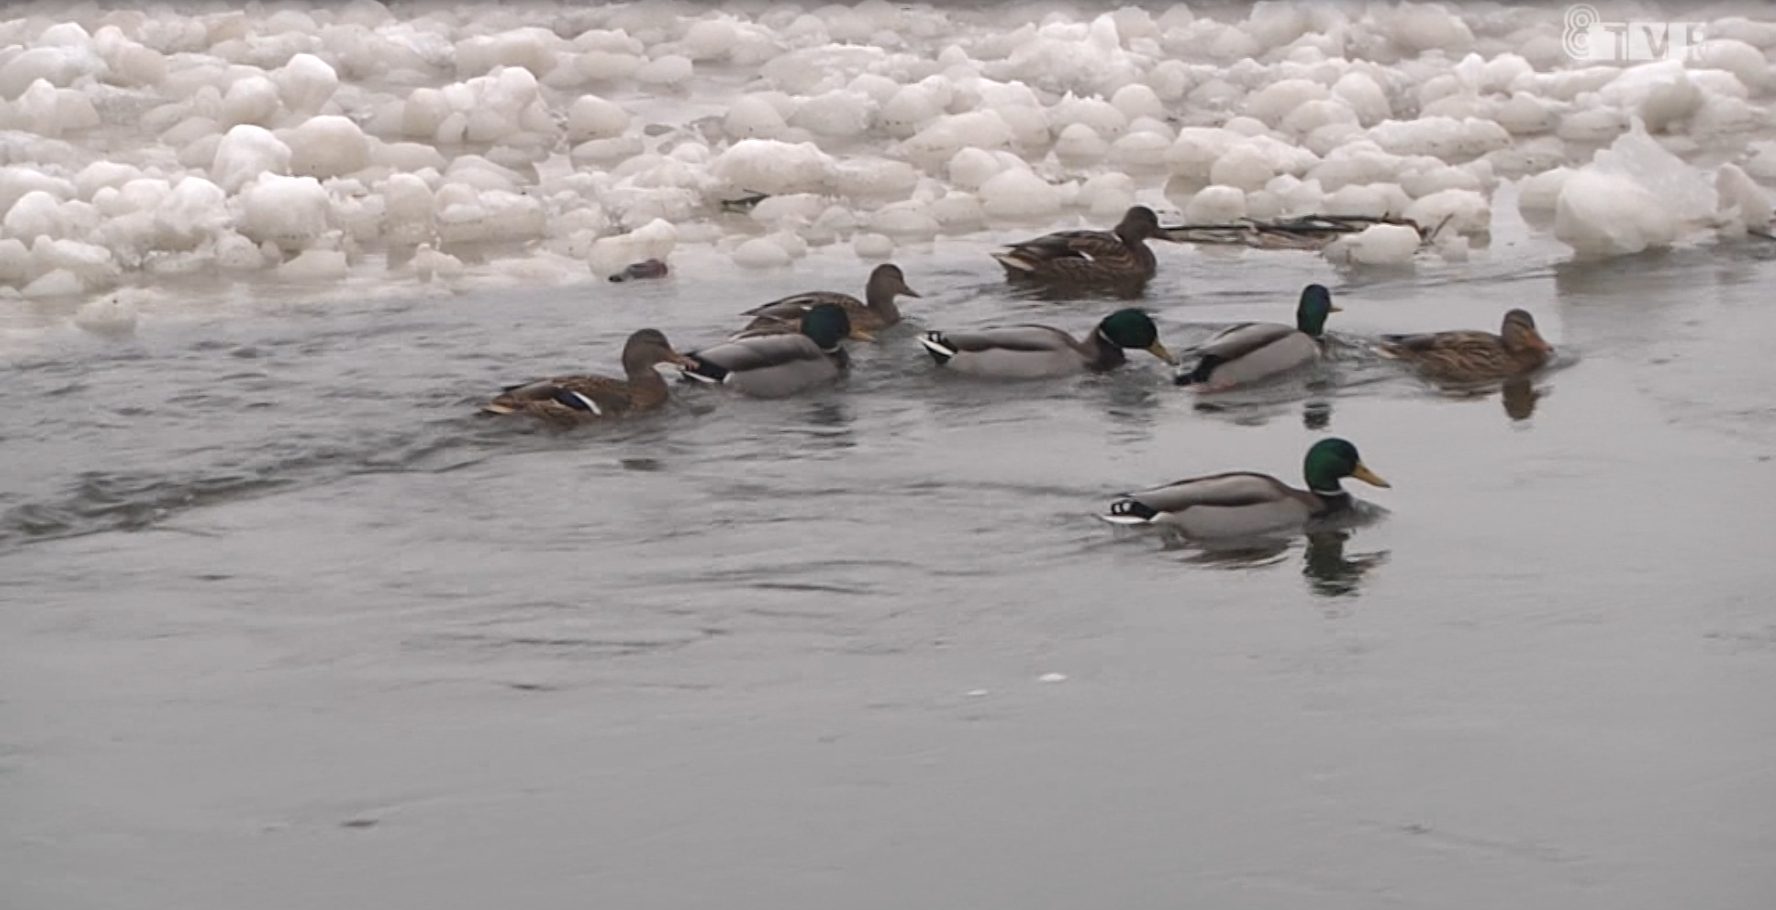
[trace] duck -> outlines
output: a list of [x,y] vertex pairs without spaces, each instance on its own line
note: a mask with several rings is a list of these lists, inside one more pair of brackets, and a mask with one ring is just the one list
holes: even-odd
[[630,334],[621,353],[625,379],[599,375],[557,376],[506,387],[499,395],[480,407],[483,412],[498,415],[525,414],[551,422],[568,424],[627,417],[658,409],[669,398],[668,385],[656,368],[659,364],[673,364],[685,367],[695,364],[688,356],[675,351],[665,335],[657,329],[645,328]]
[[991,326],[976,330],[952,332],[930,331],[916,339],[940,367],[968,375],[1012,379],[1032,379],[1111,370],[1128,362],[1124,350],[1145,350],[1170,365],[1178,361],[1159,340],[1157,327],[1149,314],[1137,308],[1120,309],[1103,318],[1083,341],[1056,327],[1030,324]]
[[1448,383],[1477,383],[1523,376],[1541,369],[1552,357],[1554,349],[1538,332],[1533,316],[1525,309],[1511,309],[1504,316],[1499,334],[1470,330],[1381,336],[1382,343],[1372,348],[1379,356],[1411,363],[1428,377]]
[[610,275],[607,280],[613,283],[618,283],[641,279],[653,279],[665,277],[669,271],[669,267],[663,260],[656,258],[651,258],[642,261],[630,264],[620,271]]
[[1352,509],[1352,497],[1340,484],[1347,476],[1384,489],[1392,485],[1365,466],[1355,445],[1341,438],[1327,438],[1314,443],[1307,451],[1303,464],[1307,489],[1296,489],[1270,475],[1253,472],[1231,472],[1190,478],[1136,492],[1120,494],[1100,519],[1116,525],[1152,525],[1174,528],[1193,538],[1249,536],[1304,526],[1308,521],[1342,514]]
[[1157,259],[1145,243],[1149,238],[1176,242],[1160,225],[1156,214],[1150,207],[1138,205],[1128,209],[1119,223],[1111,231],[1089,230],[1065,230],[1011,244],[1007,250],[991,254],[1003,267],[1009,281],[1040,281],[1072,284],[1142,282],[1152,278],[1157,271]]
[[1308,284],[1300,295],[1294,326],[1267,322],[1248,322],[1229,327],[1189,351],[1200,356],[1196,366],[1174,378],[1177,386],[1197,386],[1201,391],[1220,391],[1257,382],[1318,361],[1325,355],[1324,327],[1330,313],[1342,311],[1332,301],[1329,290],[1321,284]]
[[734,338],[768,335],[794,334],[800,331],[800,319],[811,307],[824,303],[837,305],[845,309],[853,327],[872,334],[900,323],[902,316],[895,302],[897,296],[921,298],[920,294],[909,287],[902,270],[896,264],[884,263],[873,269],[866,284],[864,301],[843,293],[831,291],[811,291],[785,297],[743,312],[742,315],[755,317]]
[[850,355],[840,343],[847,338],[873,342],[874,336],[852,326],[846,308],[834,303],[818,303],[808,309],[800,319],[798,333],[787,335],[766,335],[730,340],[685,355],[690,362],[681,366],[682,375],[689,381],[730,386],[743,394],[760,398],[783,398],[838,378],[850,370]]

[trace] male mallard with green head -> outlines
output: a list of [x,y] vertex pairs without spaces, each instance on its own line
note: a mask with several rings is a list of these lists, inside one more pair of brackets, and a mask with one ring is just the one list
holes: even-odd
[[1201,356],[1194,368],[1177,376],[1174,383],[1181,386],[1197,386],[1204,391],[1220,391],[1273,377],[1320,360],[1325,354],[1324,326],[1330,313],[1341,311],[1332,302],[1328,289],[1318,284],[1309,284],[1301,293],[1294,326],[1264,322],[1244,323],[1229,327],[1190,351]]
[[829,291],[812,291],[786,297],[743,312],[754,319],[734,337],[797,333],[803,316],[810,308],[823,303],[844,307],[853,328],[868,332],[876,332],[899,323],[902,317],[895,301],[896,296],[920,298],[920,294],[909,287],[901,269],[893,264],[881,264],[873,270],[867,282],[863,302],[848,294]]
[[1308,450],[1303,464],[1307,490],[1296,489],[1265,473],[1234,472],[1190,478],[1143,491],[1123,494],[1101,518],[1109,523],[1125,525],[1156,525],[1174,527],[1191,537],[1243,537],[1300,526],[1310,520],[1334,515],[1351,509],[1351,497],[1339,482],[1347,476],[1379,487],[1391,486],[1362,463],[1356,447],[1344,439],[1332,438],[1317,442]]
[[847,338],[871,342],[874,337],[852,326],[845,308],[834,303],[818,303],[801,316],[798,334],[786,335],[763,335],[732,340],[686,355],[690,362],[681,369],[686,379],[705,383],[727,385],[748,396],[763,398],[781,398],[838,378],[849,370],[850,357],[840,342]]
[[1140,309],[1121,309],[1105,317],[1083,341],[1060,329],[1043,325],[1013,325],[988,327],[972,331],[948,332],[931,331],[917,339],[939,366],[968,375],[1012,379],[1030,379],[1113,369],[1128,362],[1124,350],[1145,350],[1171,365],[1177,361],[1159,340],[1157,327],[1150,316]]
[[668,385],[655,368],[661,364],[693,365],[693,361],[674,350],[662,332],[650,328],[633,332],[624,346],[622,360],[626,379],[597,375],[562,376],[511,386],[480,409],[486,412],[500,415],[522,413],[558,423],[576,423],[627,416],[656,409],[668,399]]
[[1382,343],[1373,348],[1380,356],[1412,363],[1428,378],[1448,383],[1484,382],[1522,376],[1540,369],[1551,359],[1553,348],[1538,332],[1532,315],[1524,309],[1512,309],[1505,314],[1499,335],[1473,330],[1382,336]]
[[1173,240],[1161,227],[1153,210],[1144,205],[1129,208],[1119,224],[1110,231],[1088,230],[1070,230],[1055,232],[1013,244],[1005,251],[991,254],[1004,267],[1007,279],[1074,284],[1143,282],[1153,277],[1157,267],[1155,255],[1146,244],[1147,239]]

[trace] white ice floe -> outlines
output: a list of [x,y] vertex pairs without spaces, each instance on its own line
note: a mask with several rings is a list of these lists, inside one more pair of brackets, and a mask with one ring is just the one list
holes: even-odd
[[[1561,8],[1471,8],[1388,0],[1361,6],[1266,4],[1243,8],[1090,11],[1059,6],[672,4],[572,5],[542,0],[520,13],[495,3],[388,7],[376,2],[272,9],[174,5],[147,11],[19,6],[0,33],[0,291],[28,296],[105,295],[132,272],[276,271],[321,287],[381,259],[359,251],[413,252],[416,274],[555,275],[558,263],[530,270],[494,265],[517,256],[574,256],[599,277],[682,243],[710,244],[749,264],[792,264],[809,244],[848,243],[865,259],[891,255],[897,244],[974,231],[1113,221],[1136,198],[1160,200],[1204,221],[1319,212],[1403,216],[1442,230],[1438,252],[1456,258],[1490,231],[1493,192],[1502,180],[1519,183],[1519,209],[1555,212],[1553,235],[1584,255],[1614,255],[1677,242],[1709,224],[1729,233],[1768,225],[1776,148],[1769,140],[1776,16],[1716,18],[1691,56],[1623,65],[1572,60],[1563,49]],[[1342,246],[1347,262],[1398,261],[1413,254],[1398,231],[1377,231]],[[732,216],[721,203],[767,193],[750,218]]]

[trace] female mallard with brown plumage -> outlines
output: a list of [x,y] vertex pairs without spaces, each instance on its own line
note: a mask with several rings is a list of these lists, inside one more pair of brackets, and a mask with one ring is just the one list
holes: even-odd
[[1373,349],[1381,356],[1410,363],[1428,378],[1447,383],[1471,383],[1505,379],[1532,373],[1548,364],[1554,348],[1540,336],[1531,313],[1521,309],[1512,309],[1505,314],[1499,335],[1473,330],[1382,336],[1382,342]]
[[1147,206],[1134,206],[1127,211],[1118,225],[1110,231],[1088,230],[1059,231],[1010,245],[1008,250],[991,254],[1004,267],[1007,279],[1075,284],[1138,282],[1153,278],[1157,267],[1156,257],[1146,244],[1149,239],[1173,240],[1160,225],[1156,214]]
[[866,332],[876,332],[899,323],[902,318],[895,301],[897,295],[918,298],[922,296],[908,286],[902,270],[894,264],[881,264],[873,270],[866,285],[864,301],[840,292],[814,291],[788,296],[742,313],[755,318],[735,338],[800,333],[801,320],[810,309],[820,304],[835,304],[845,310],[853,328]]
[[1355,446],[1344,439],[1332,438],[1316,442],[1307,452],[1303,467],[1308,489],[1294,489],[1271,475],[1252,472],[1233,472],[1195,477],[1137,492],[1122,494],[1100,518],[1113,524],[1169,526],[1191,537],[1246,537],[1294,527],[1347,512],[1352,508],[1351,496],[1339,482],[1347,476],[1379,487],[1391,486],[1363,464]]
[[693,361],[673,349],[663,333],[652,328],[640,330],[630,335],[623,349],[624,380],[602,375],[585,375],[554,377],[508,387],[498,396],[481,408],[484,412],[503,415],[521,413],[558,423],[575,423],[623,417],[654,410],[668,399],[668,384],[655,368],[660,364],[695,365]]

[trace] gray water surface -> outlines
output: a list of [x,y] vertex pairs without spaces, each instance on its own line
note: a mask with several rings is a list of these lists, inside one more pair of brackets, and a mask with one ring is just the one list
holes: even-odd
[[[474,405],[503,384],[566,370],[614,370],[623,336],[654,324],[685,349],[717,339],[745,306],[815,286],[858,292],[869,264],[821,250],[790,271],[737,278],[725,260],[686,254],[669,280],[219,309],[148,320],[128,339],[56,332],[12,351],[0,497],[0,904],[13,908],[853,908],[1767,908],[1776,897],[1776,629],[1769,598],[1776,484],[1770,249],[1715,247],[1584,266],[1498,248],[1482,261],[1410,272],[1338,273],[1311,255],[1168,249],[1147,300],[1175,349],[1237,318],[1288,319],[1301,283],[1332,286],[1343,355],[1319,389],[1292,387],[1203,410],[1145,355],[1112,376],[1009,386],[935,374],[905,329],[857,349],[857,374],[841,388],[770,403],[691,388],[658,417],[566,434],[475,416]],[[1350,438],[1393,489],[1353,488],[1386,516],[1349,532],[1211,552],[1105,526],[1091,517],[1118,490],[1198,473],[1256,468],[1297,483],[1302,450],[1327,432]],[[1450,399],[1362,355],[1360,341],[1381,332],[1493,326],[1509,306],[1529,307],[1564,356],[1529,396]],[[1117,303],[1020,299],[967,240],[897,258],[924,299],[903,302],[929,328],[1036,319],[1083,331]]]

